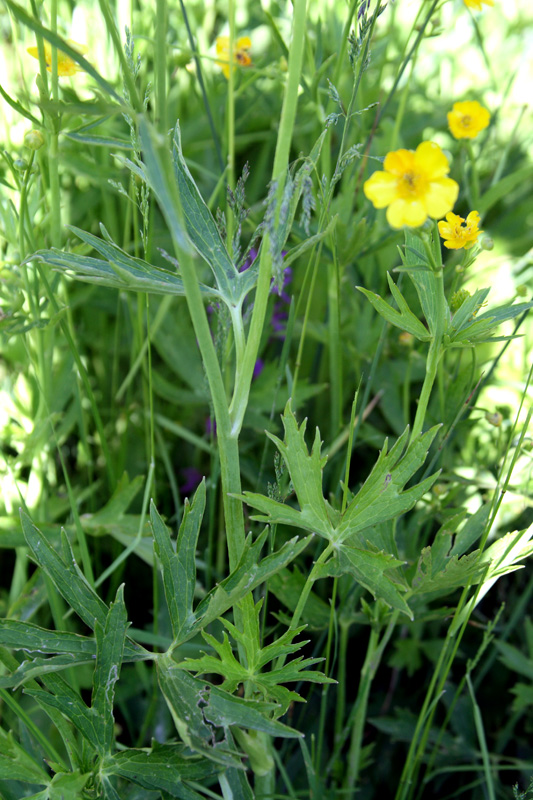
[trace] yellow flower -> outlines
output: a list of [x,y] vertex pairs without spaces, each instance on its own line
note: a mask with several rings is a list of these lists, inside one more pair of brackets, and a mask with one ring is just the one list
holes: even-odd
[[[58,49],[57,51],[58,75],[62,77],[69,77],[80,71],[82,71],[78,64],[65,53]],[[44,51],[47,71],[52,72],[52,47],[46,40],[44,43]],[[70,40],[65,40],[68,44],[82,55],[86,53],[88,48]],[[27,48],[27,52],[33,57],[39,59],[38,50],[38,46]]]
[[438,227],[440,235],[444,240],[444,246],[450,249],[471,248],[475,243],[482,232],[478,227],[480,221],[480,217],[478,211],[473,211],[468,214],[466,220],[452,213],[446,214],[446,221],[442,221],[438,223]]
[[481,131],[487,127],[490,121],[490,113],[478,101],[465,101],[463,102],[458,102],[453,105],[452,111],[447,114],[448,123],[451,133],[456,139],[467,138],[475,138]]
[[376,171],[364,184],[364,193],[376,208],[388,207],[386,215],[389,223],[393,228],[400,228],[404,226],[417,227],[423,224],[428,216],[438,220],[452,209],[458,195],[459,187],[455,181],[446,177],[449,171],[448,160],[438,145],[432,142],[422,142],[415,151],[402,149],[388,153],[384,161],[384,171]]
[[464,0],[464,4],[469,8],[479,11],[482,10],[482,4],[489,6],[494,6],[494,0]]
[[[241,37],[234,42],[233,55],[233,63],[242,66],[247,67],[251,65],[252,61],[248,51],[252,48],[250,37]],[[215,63],[221,68],[226,79],[229,79],[230,70],[229,61],[229,48],[230,42],[229,37],[223,36],[217,38],[216,43],[216,53],[220,58]]]

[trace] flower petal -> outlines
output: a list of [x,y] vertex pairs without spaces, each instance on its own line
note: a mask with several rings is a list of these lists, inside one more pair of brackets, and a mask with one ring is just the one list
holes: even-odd
[[454,180],[447,178],[442,178],[429,184],[427,192],[425,196],[425,202],[428,215],[435,219],[439,219],[451,211],[457,199],[459,191],[459,186]]
[[401,149],[396,151],[390,152],[386,155],[384,162],[384,167],[385,171],[401,177],[407,172],[412,171],[414,167],[414,154],[411,150]]
[[394,228],[400,228],[404,226],[413,227],[418,227],[424,223],[427,217],[425,205],[419,200],[413,200],[397,199],[388,207],[386,215],[388,223]]
[[375,171],[372,175],[363,185],[364,194],[373,204],[377,208],[383,208],[391,203],[398,197],[397,188],[397,179],[395,176],[383,171]]
[[449,163],[446,157],[439,146],[433,142],[422,142],[417,148],[414,155],[414,161],[417,167],[425,172],[428,180],[434,180],[443,177],[448,174],[450,168]]

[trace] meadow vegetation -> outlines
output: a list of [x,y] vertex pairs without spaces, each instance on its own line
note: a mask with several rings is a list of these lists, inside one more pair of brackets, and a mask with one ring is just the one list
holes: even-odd
[[336,799],[533,798],[533,587],[532,380],[533,175],[530,94],[533,12],[527,0],[178,0],[0,0],[0,480],[0,797],[4,800],[168,800]]

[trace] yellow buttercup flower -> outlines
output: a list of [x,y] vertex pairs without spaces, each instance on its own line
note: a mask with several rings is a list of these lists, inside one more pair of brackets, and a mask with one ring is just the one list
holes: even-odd
[[[58,77],[69,77],[82,70],[75,61],[62,51],[57,48]],[[46,40],[44,43],[44,51],[47,71],[52,72],[52,47]],[[82,55],[86,53],[88,48],[71,40],[65,40],[68,44]],[[38,46],[27,48],[27,52],[33,57],[39,59],[38,50]]]
[[[233,64],[237,64],[241,66],[247,67],[251,65],[252,61],[248,51],[251,49],[252,44],[249,37],[241,37],[234,42],[233,55]],[[217,38],[216,43],[216,53],[220,58],[215,63],[221,68],[226,79],[229,79],[230,69],[229,59],[230,51],[230,42],[229,37],[223,36]]]
[[446,214],[446,221],[442,221],[438,223],[438,227],[440,235],[444,240],[444,246],[450,249],[469,249],[474,245],[482,231],[478,227],[480,220],[480,216],[477,211],[473,211],[468,214],[466,219],[452,213]]
[[453,105],[452,111],[447,114],[448,123],[451,133],[456,139],[467,138],[474,138],[483,130],[487,127],[490,121],[490,113],[478,101],[465,101],[463,102],[458,102]]
[[384,161],[384,171],[376,171],[365,183],[363,189],[366,196],[376,208],[387,208],[387,220],[392,228],[417,227],[423,224],[428,216],[435,219],[441,218],[453,208],[459,192],[459,186],[455,181],[447,177],[449,170],[448,160],[438,145],[432,142],[422,142],[415,151],[403,149],[388,153]]
[[489,6],[494,6],[494,0],[464,0],[464,4],[469,8],[479,11],[482,10],[482,4]]

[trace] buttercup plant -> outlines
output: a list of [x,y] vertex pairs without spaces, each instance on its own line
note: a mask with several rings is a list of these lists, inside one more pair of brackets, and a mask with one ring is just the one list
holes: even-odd
[[[455,42],[446,15],[458,13],[457,4],[388,2],[262,4],[230,1],[225,8],[196,0],[98,4],[84,37],[98,69],[56,31],[69,29],[71,6],[63,0],[44,5],[4,0],[12,27],[6,62],[29,70],[22,81],[14,65],[0,88],[7,132],[28,131],[24,140],[3,143],[1,191],[0,436],[5,467],[0,495],[0,546],[7,552],[0,590],[0,793],[7,800],[256,800],[325,798],[419,800],[460,795],[476,800],[506,796],[508,767],[525,788],[532,772],[533,749],[527,732],[531,575],[524,567],[533,553],[530,519],[529,376],[521,374],[531,336],[528,294],[530,236],[527,139],[518,125],[510,143],[484,107],[470,100],[461,63],[443,72],[443,51]],[[472,92],[508,90],[507,116],[513,107],[506,37],[512,23],[487,16],[493,86],[479,69]],[[485,274],[493,265],[487,232],[500,265],[509,263],[510,301]],[[484,45],[478,27],[460,52]],[[83,30],[84,10],[79,7],[71,30]],[[35,81],[26,47],[39,59]],[[84,80],[62,81],[83,66]]]

